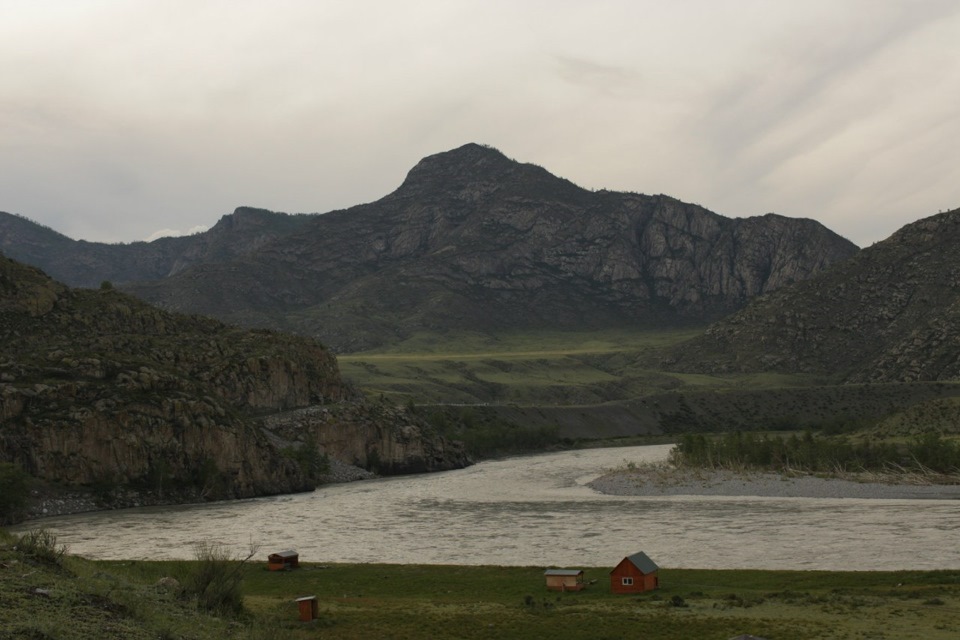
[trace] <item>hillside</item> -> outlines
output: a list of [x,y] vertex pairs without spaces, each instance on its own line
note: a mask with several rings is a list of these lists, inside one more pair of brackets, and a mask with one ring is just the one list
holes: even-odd
[[[319,471],[307,464],[326,454],[388,473],[458,467],[466,463],[461,449],[442,440],[415,418],[364,403],[344,389],[335,358],[315,340],[265,331],[240,330],[211,319],[168,313],[107,287],[97,290],[70,289],[37,270],[0,256],[0,462],[13,462],[52,488],[92,490],[103,502],[161,502],[247,496],[312,489]],[[282,412],[322,404],[314,420],[284,419]],[[259,416],[272,416],[269,430]]]
[[[281,214],[260,213],[264,221],[254,233],[239,229],[226,244],[218,240],[235,221],[250,217],[250,210],[241,209],[204,234],[177,240],[181,258],[168,258],[153,274],[121,269],[85,277],[87,285],[107,278],[133,294],[167,309],[209,315],[237,324],[287,330],[316,337],[341,352],[399,342],[419,332],[578,329],[703,325],[739,309],[751,298],[808,277],[858,251],[855,246],[814,221],[777,216],[731,219],[667,196],[585,190],[534,165],[518,163],[491,148],[470,144],[420,160],[396,191],[375,202],[315,216],[299,216],[293,225]],[[34,251],[30,260],[43,267],[52,259]],[[132,245],[99,248],[120,255]],[[142,248],[149,257],[157,241]],[[211,248],[215,243],[230,250],[218,252]]]
[[769,371],[820,374],[835,382],[882,382],[943,381],[960,379],[960,252],[960,209],[922,219],[817,276],[756,299],[742,311],[710,327],[705,334],[677,348],[667,362],[669,369],[721,372]]

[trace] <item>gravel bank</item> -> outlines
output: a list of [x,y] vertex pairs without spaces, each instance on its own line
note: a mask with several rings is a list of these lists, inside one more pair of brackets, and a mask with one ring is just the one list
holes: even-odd
[[874,481],[867,477],[855,478],[832,478],[803,475],[790,476],[773,473],[700,470],[682,470],[666,467],[640,467],[633,469],[612,471],[590,482],[588,486],[601,493],[622,496],[672,496],[677,495],[836,498],[883,499],[960,499],[960,484],[932,484],[894,483]]

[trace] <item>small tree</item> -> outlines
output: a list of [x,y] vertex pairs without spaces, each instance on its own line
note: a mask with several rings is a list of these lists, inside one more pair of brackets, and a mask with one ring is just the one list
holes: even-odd
[[219,543],[201,542],[194,549],[196,563],[192,566],[191,573],[182,582],[185,594],[196,597],[198,605],[205,610],[225,614],[239,614],[243,611],[242,583],[244,566],[259,550],[259,545],[251,543],[248,555],[242,558],[235,558]]
[[16,464],[5,462],[0,462],[0,524],[9,524],[22,520],[26,513],[29,475]]

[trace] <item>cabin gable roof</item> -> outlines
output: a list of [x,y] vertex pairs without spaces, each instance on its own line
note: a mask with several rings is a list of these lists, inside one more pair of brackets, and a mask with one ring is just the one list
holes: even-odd
[[615,572],[624,562],[628,562],[631,564],[644,575],[648,575],[658,571],[659,567],[643,552],[641,551],[625,558],[614,569],[611,573]]

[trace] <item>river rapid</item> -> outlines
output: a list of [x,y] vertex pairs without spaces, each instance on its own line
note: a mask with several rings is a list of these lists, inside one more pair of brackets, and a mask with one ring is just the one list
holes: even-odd
[[197,505],[129,509],[42,519],[24,524],[19,530],[45,527],[74,553],[98,559],[190,559],[197,543],[218,541],[236,554],[244,554],[251,544],[260,546],[259,555],[295,548],[304,562],[384,563],[596,567],[612,566],[625,556],[643,550],[662,567],[723,569],[732,568],[826,570],[960,569],[960,502],[953,500],[909,500],[782,498],[705,496],[624,497],[599,494],[585,484],[614,467],[665,460],[671,445],[583,450],[487,461],[463,470],[423,475],[371,480],[323,487],[311,493]]

